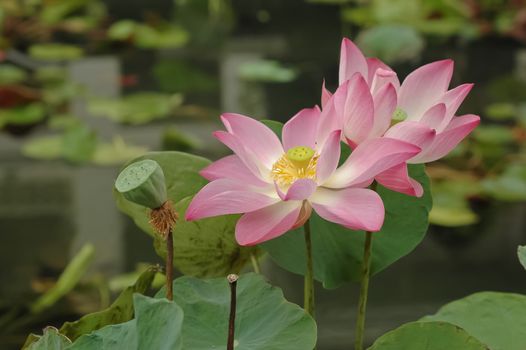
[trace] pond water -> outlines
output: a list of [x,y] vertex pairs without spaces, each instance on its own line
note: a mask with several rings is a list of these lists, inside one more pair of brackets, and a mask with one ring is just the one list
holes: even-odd
[[[136,90],[159,88],[151,73],[156,62],[181,62],[212,77],[212,89],[198,88],[185,94],[185,103],[205,107],[211,111],[197,121],[188,118],[159,122],[139,127],[119,126],[105,119],[91,117],[82,98],[75,99],[70,107],[103,135],[120,134],[129,142],[161,150],[161,132],[171,125],[201,141],[200,154],[213,158],[228,153],[209,134],[220,127],[216,112],[228,111],[285,121],[298,109],[318,103],[322,76],[333,86],[337,79],[337,58],[341,36],[338,8],[292,1],[279,12],[273,4],[259,16],[271,16],[272,20],[264,24],[255,20],[250,6],[239,6],[237,26],[232,35],[223,39],[221,45],[206,52],[193,48],[171,51],[124,52],[114,56],[94,57],[72,63],[68,68],[72,77],[97,94],[109,97]],[[23,139],[0,134],[0,308],[8,310],[8,305],[23,305],[35,295],[35,281],[57,276],[71,256],[86,242],[92,242],[97,250],[90,275],[102,274],[108,278],[134,269],[138,262],[158,262],[149,237],[139,231],[129,219],[117,212],[111,191],[118,167],[73,166],[65,163],[28,160],[19,154]],[[516,260],[516,247],[526,241],[526,204],[491,204],[483,209],[480,223],[465,229],[431,228],[423,242],[413,252],[378,275],[371,282],[366,335],[369,343],[381,334],[401,324],[434,312],[446,302],[483,290],[526,292],[526,275]],[[419,63],[449,57],[456,60],[454,83],[473,81],[478,84],[462,109],[481,114],[488,99],[485,84],[496,77],[516,74],[524,64],[520,59],[523,49],[517,44],[501,39],[488,39],[466,44],[449,42],[430,44],[418,60],[398,66],[402,76]],[[337,350],[350,348],[353,337],[358,285],[350,284],[336,290],[325,290],[317,284],[317,307],[320,350]],[[256,61],[263,58],[276,59],[298,69],[299,76],[291,82],[248,82],[239,78],[236,68],[243,63]],[[302,278],[280,269],[269,258],[263,262],[263,271],[273,283],[281,287],[289,300],[302,304]],[[48,323],[60,325],[62,320],[76,317],[59,311],[14,332],[0,334],[0,349],[17,349],[28,332]],[[140,85],[123,90],[119,84],[120,73],[137,75]],[[117,6],[116,11],[126,12]]]

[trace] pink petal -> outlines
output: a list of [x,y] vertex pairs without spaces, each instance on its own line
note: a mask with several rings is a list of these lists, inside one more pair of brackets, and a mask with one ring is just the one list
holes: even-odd
[[240,181],[244,183],[256,186],[266,186],[269,184],[256,177],[237,155],[229,155],[214,162],[200,171],[200,175],[210,181],[216,180],[222,178],[227,178]]
[[353,188],[347,188],[340,190],[336,190],[319,188],[310,200],[311,205],[318,215],[327,220],[355,230],[379,231],[383,224],[385,212],[383,203],[379,195],[375,192],[369,189]]
[[442,124],[443,126],[446,115],[446,106],[444,103],[440,103],[433,106],[425,112],[423,116],[420,120],[420,122],[426,125],[435,130],[440,131],[443,129]]
[[204,187],[195,195],[186,212],[185,217],[188,221],[204,218],[228,214],[244,213],[254,211],[278,202],[279,198],[273,198],[261,192],[256,191],[256,188],[231,179],[220,179],[211,182]]
[[378,174],[386,170],[406,161],[415,155],[420,152],[420,148],[412,144],[402,141],[389,138],[375,138],[366,141],[358,146],[351,154],[342,166],[337,169],[334,173],[324,184],[325,187],[336,188],[341,188],[355,185],[367,182]]
[[268,168],[257,159],[254,154],[247,150],[237,136],[224,131],[216,131],[212,134],[221,142],[231,149],[239,158],[248,169],[257,177],[263,180],[266,178],[262,174],[268,173]]
[[337,130],[332,132],[325,143],[321,152],[317,163],[316,174],[317,183],[321,184],[334,173],[335,169],[337,168],[340,157],[341,149],[340,145],[341,135],[341,131]]
[[237,114],[231,113],[226,113],[221,116],[221,118],[228,132],[236,136],[245,148],[250,151],[264,164],[269,168],[271,168],[275,161],[281,157],[284,152],[280,141],[273,131],[257,120]]
[[469,83],[467,84],[463,84],[457,87],[446,92],[440,101],[445,103],[447,111],[442,129],[445,128],[454,116],[460,106],[473,87],[474,84]]
[[433,141],[437,132],[426,125],[422,123],[418,122],[410,121],[405,121],[396,124],[392,127],[385,133],[384,137],[392,138],[410,143],[424,149],[430,145]]
[[299,201],[290,201],[286,202],[280,202],[270,206],[246,214],[241,217],[237,223],[235,233],[237,242],[243,246],[249,246],[258,244],[277,237],[292,229],[299,217],[303,202]]
[[379,183],[383,186],[394,191],[417,197],[421,197],[424,191],[422,185],[417,181],[409,177],[408,171],[406,163],[402,163],[381,173],[377,175],[375,179]]
[[[356,74],[349,81],[349,85],[343,111],[344,134],[346,138],[357,144],[361,143],[369,137],[374,123],[374,102],[368,86],[363,76]],[[335,106],[337,111],[341,110],[341,105],[336,104]]]
[[367,62],[364,56],[361,51],[350,39],[344,38],[341,44],[340,60],[339,75],[339,85],[343,84],[345,81],[350,79],[355,73],[359,73],[361,75],[365,78],[369,77],[368,76],[368,69]]
[[[368,67],[368,76],[367,81],[369,86],[373,86],[373,80],[375,76],[377,70],[380,69],[391,71],[394,71],[390,67],[383,62],[377,58],[366,58],[367,63]],[[398,79],[396,76],[396,79],[392,81],[391,82],[397,91],[400,86],[400,84]]]
[[315,149],[318,123],[321,111],[317,106],[313,108],[306,108],[301,110],[284,125],[282,133],[283,145],[285,152],[291,148],[298,146],[306,146]]
[[396,108],[397,100],[396,91],[392,84],[388,83],[383,86],[373,97],[374,103],[374,122],[372,130],[369,137],[378,137],[382,136],[389,127],[391,123],[392,115]]
[[416,120],[420,119],[424,112],[429,109],[432,105],[436,104],[446,91],[450,82],[453,73],[454,63],[452,60],[442,60],[425,65],[410,73],[403,82],[398,95],[398,107],[405,111],[408,116],[408,120]]
[[309,179],[298,179],[289,187],[286,194],[282,192],[278,185],[275,183],[276,192],[277,192],[279,196],[283,201],[296,200],[304,200],[310,197],[311,194],[316,190],[317,184],[313,180]]
[[436,135],[434,142],[429,146],[420,154],[410,161],[410,163],[422,163],[434,161],[445,156],[463,140],[480,122],[480,116],[470,114],[465,116],[454,117],[446,129],[440,133]]
[[327,91],[325,84],[325,79],[322,84],[321,103],[322,109],[325,108],[326,105],[330,98],[331,98],[332,94],[328,89]]
[[370,86],[371,93],[374,95],[378,91],[387,84],[392,84],[394,87],[398,81],[397,75],[394,71],[390,70],[386,70],[379,67],[375,73],[373,80]]
[[331,133],[337,130],[342,130],[343,126],[343,113],[349,85],[349,80],[339,87],[327,102],[321,113],[319,122],[317,140],[317,149],[322,149],[324,144]]

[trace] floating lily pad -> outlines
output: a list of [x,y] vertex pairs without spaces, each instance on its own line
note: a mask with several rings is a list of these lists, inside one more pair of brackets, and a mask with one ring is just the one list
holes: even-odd
[[482,187],[486,193],[492,196],[493,198],[504,201],[522,201],[526,200],[526,165],[522,164],[510,164],[499,177],[486,179],[482,183]]
[[462,328],[488,346],[492,350],[522,350],[526,348],[526,296],[518,294],[497,292],[480,292],[450,303],[444,306],[434,315],[424,317],[420,321],[437,321],[448,322]]
[[297,70],[283,66],[280,62],[272,60],[259,60],[257,61],[244,63],[239,68],[239,76],[246,81],[268,82],[281,83],[292,82],[298,75]]
[[[312,318],[300,307],[285,300],[280,289],[269,285],[260,274],[249,274],[241,275],[237,283],[237,307],[235,329],[235,350],[300,350],[313,349],[316,342],[316,325]],[[200,350],[219,349],[226,349],[230,303],[230,290],[226,277],[208,280],[202,280],[190,277],[181,277],[173,282],[174,300],[183,310],[185,315],[182,332],[184,349]],[[165,292],[161,290],[155,297],[163,297]]]
[[32,158],[46,160],[52,160],[61,158],[62,152],[62,136],[46,136],[44,137],[35,138],[25,143],[22,148],[22,154],[27,157]]
[[29,49],[29,53],[33,58],[45,61],[63,61],[72,60],[80,58],[84,55],[84,50],[80,47],[72,45],[54,43],[50,44],[36,44],[32,45]]
[[15,84],[24,81],[28,76],[27,72],[20,68],[16,66],[9,64],[0,64],[0,85],[4,85]]
[[368,56],[374,56],[391,63],[405,61],[413,59],[419,56],[424,47],[424,40],[421,36],[415,29],[408,26],[396,25],[380,25],[365,30],[361,32],[357,39],[359,45]]
[[392,331],[385,334],[375,341],[374,345],[368,349],[370,350],[446,350],[491,350],[488,347],[461,328],[452,324],[444,322],[413,322],[404,325]]
[[84,126],[79,126],[67,130],[62,137],[62,147],[61,154],[65,159],[74,163],[83,163],[88,161],[92,158],[97,146],[97,136],[94,131]]
[[92,157],[92,163],[99,165],[120,165],[147,152],[148,148],[126,144],[122,138],[118,136],[116,136],[111,143],[98,143]]
[[115,121],[128,124],[138,125],[147,123],[157,119],[169,117],[171,112],[182,104],[183,98],[181,94],[165,94],[149,92],[143,92],[126,96],[120,99],[100,99],[96,98],[89,101],[88,104],[89,112],[95,115],[107,117]]
[[30,125],[35,124],[41,121],[45,118],[46,114],[45,106],[41,103],[36,102],[25,105],[16,107],[8,109],[0,109],[0,126],[9,125]]

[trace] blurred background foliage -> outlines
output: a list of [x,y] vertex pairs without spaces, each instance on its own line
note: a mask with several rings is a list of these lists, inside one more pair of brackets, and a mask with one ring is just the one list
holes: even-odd
[[[445,159],[428,166],[427,171],[432,180],[434,206],[431,213],[432,233],[437,240],[454,247],[464,246],[477,239],[500,206],[526,202],[526,0],[269,0],[1,0],[0,5],[0,125],[2,142],[15,142],[17,151],[27,159],[78,168],[109,167],[114,170],[129,160],[149,150],[181,150],[215,158],[227,152],[211,141],[210,131],[218,127],[218,116],[222,110],[246,113],[262,119],[288,120],[296,110],[318,103],[322,78],[332,90],[337,80],[339,44],[342,36],[349,36],[370,56],[378,56],[396,69],[402,78],[420,64],[448,57],[457,61],[452,85],[468,81],[477,83],[460,112],[481,114],[482,122],[472,135]],[[0,326],[19,320],[3,331],[4,335],[41,324],[45,318],[63,318],[72,313],[84,313],[109,306],[110,293],[120,291],[133,280],[128,274],[107,278],[99,274],[75,281],[65,289],[58,288],[57,273],[66,264],[63,258],[55,268],[32,276],[31,289],[21,297],[15,308],[8,302],[1,301]],[[109,57],[117,66],[112,93],[103,93],[112,73],[97,66],[96,59]],[[12,176],[4,176],[2,196],[9,199],[9,187],[18,181],[30,191],[31,186]],[[36,302],[57,288],[67,297],[46,299],[58,304]],[[55,311],[35,317],[34,303]],[[142,265],[133,272],[133,278],[145,269]],[[95,62],[95,68],[83,68],[86,62]]]

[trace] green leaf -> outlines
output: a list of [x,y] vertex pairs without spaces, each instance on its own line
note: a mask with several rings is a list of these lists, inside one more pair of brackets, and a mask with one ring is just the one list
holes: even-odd
[[293,81],[297,76],[298,74],[296,70],[282,66],[280,62],[272,60],[260,60],[253,62],[249,62],[242,64],[239,68],[239,75],[241,79],[248,81],[264,82],[285,83]]
[[29,104],[8,109],[0,109],[0,124],[4,125],[8,124],[13,125],[29,125],[37,123],[45,118],[46,114],[45,108],[43,104],[39,103],[31,103]]
[[460,179],[459,178],[446,181],[433,181],[432,185],[433,207],[430,213],[429,218],[430,223],[448,227],[455,227],[469,225],[476,223],[479,219],[477,214],[471,208],[469,202],[469,197],[475,195],[480,194],[481,190],[480,182],[469,179]]
[[509,165],[499,177],[486,179],[482,183],[482,187],[486,193],[499,200],[506,201],[522,201],[526,200],[526,165],[522,164],[509,164]]
[[147,297],[139,294],[134,294],[133,301],[136,318],[125,323],[105,327],[93,333],[81,337],[68,349],[73,350],[117,350],[121,349],[132,350],[152,349],[161,350],[183,350],[181,332],[183,321],[183,311],[176,303],[163,299],[156,299]]
[[21,151],[24,156],[31,158],[47,160],[59,159],[62,154],[62,136],[45,136],[43,137],[33,138],[24,144]]
[[15,84],[23,81],[27,78],[28,74],[22,69],[16,66],[9,64],[0,64],[0,85],[4,85]]
[[169,117],[171,112],[182,104],[183,98],[181,94],[166,94],[150,92],[137,93],[118,99],[104,99],[96,98],[88,101],[88,106],[90,113],[99,116],[103,116],[118,122],[135,125],[145,124],[154,120]]
[[120,165],[147,152],[149,150],[145,147],[137,146],[126,144],[121,136],[115,136],[111,143],[98,143],[92,158],[94,164],[106,166],[109,165]]
[[[316,342],[316,326],[312,318],[300,307],[285,300],[280,289],[269,285],[260,274],[251,274],[241,275],[237,283],[237,306],[235,330],[235,350],[300,350],[313,349]],[[220,278],[208,280],[201,280],[190,277],[182,277],[174,281],[174,301],[183,309],[185,316],[182,333],[184,349],[200,350],[217,349],[225,349],[227,337],[230,302],[230,294],[229,285],[226,278]],[[162,289],[155,297],[161,297],[166,293]]]
[[132,37],[136,31],[137,23],[131,20],[121,20],[112,24],[108,30],[107,34],[109,39],[116,40],[126,40]]
[[[179,215],[179,219],[173,232],[174,242],[174,266],[185,275],[200,277],[212,277],[225,276],[230,273],[239,273],[250,259],[250,254],[257,254],[257,247],[240,247],[235,240],[235,228],[239,215],[226,215],[188,222],[183,218],[192,198],[188,197],[176,203],[175,208]],[[161,257],[166,258],[166,242],[156,234],[154,244],[156,250]]]
[[432,350],[490,350],[488,347],[472,336],[460,327],[444,322],[413,322],[404,325],[392,331],[385,334],[375,341],[375,343],[368,350]]
[[361,32],[357,39],[358,44],[368,56],[373,56],[378,57],[387,62],[398,62],[407,61],[419,56],[424,47],[424,40],[421,36],[415,29],[408,26],[396,25],[380,25],[365,30]]
[[[422,184],[424,188],[424,195],[421,199],[394,192],[378,185],[378,192],[382,198],[386,209],[386,215],[384,225],[381,231],[374,233],[371,272],[372,276],[381,271],[402,257],[410,253],[424,238],[428,225],[428,216],[431,206],[431,196],[429,186],[429,181],[425,173],[423,165],[409,165],[411,176]],[[311,217],[311,227],[315,278],[327,288],[335,288],[349,281],[358,281],[360,277],[360,269],[363,255],[364,233],[360,231],[353,231],[336,224],[325,221],[314,213]],[[262,247],[267,251],[277,264],[289,271],[300,274],[305,274],[305,253],[303,233],[302,229],[297,229],[278,238],[264,243]]]
[[190,62],[183,60],[178,60],[171,58],[168,60],[166,59],[156,63],[153,69],[153,73],[162,90],[170,93],[183,92],[208,92],[216,90],[218,87],[218,81],[216,77],[204,71]]
[[157,272],[157,268],[150,268],[143,272],[137,280],[134,285],[126,288],[112,304],[111,306],[104,310],[86,315],[77,321],[64,323],[60,329],[61,333],[74,340],[85,334],[92,332],[105,326],[128,321],[133,318],[133,295],[136,293],[145,293],[149,288]]
[[268,127],[280,138],[281,138],[283,126],[284,125],[280,122],[272,120],[261,120],[262,123]]
[[513,132],[511,128],[505,126],[495,125],[487,125],[476,128],[473,133],[473,138],[479,142],[495,145],[512,143],[514,140]]
[[25,344],[23,349],[32,350],[64,350],[72,343],[68,338],[61,334],[59,332],[56,328],[52,327],[45,327],[43,336],[37,336],[37,339],[29,345]]
[[97,147],[97,136],[94,131],[84,126],[79,126],[67,130],[62,137],[62,148],[61,155],[67,160],[76,163],[81,163],[89,161],[92,157]]
[[[168,198],[175,204],[184,198],[196,193],[208,182],[197,173],[211,163],[210,161],[204,158],[185,153],[173,151],[167,151],[165,152],[154,152],[148,153],[127,163],[129,164],[144,159],[153,159],[160,165],[164,172],[168,193]],[[137,226],[153,237],[157,236],[149,224],[149,209],[126,200],[122,195],[114,191],[114,195],[118,208],[133,219]]]
[[485,116],[493,120],[513,120],[518,113],[516,105],[511,103],[501,102],[503,103],[494,103],[487,106]]
[[526,269],[526,246],[519,246],[518,248],[518,252],[517,252],[519,260],[522,266]]
[[88,268],[94,256],[95,251],[93,245],[86,243],[70,262],[62,273],[53,287],[31,304],[30,309],[32,313],[39,313],[56,303],[61,298],[72,290],[77,284]]
[[492,292],[480,292],[450,303],[444,306],[434,315],[424,317],[420,321],[439,321],[448,322],[463,328],[467,332],[481,341],[493,350],[522,350],[526,348],[526,296],[512,293]]
[[46,61],[59,61],[72,60],[80,58],[84,55],[84,50],[80,47],[72,45],[53,43],[49,44],[35,44],[29,47],[29,55],[36,59]]

